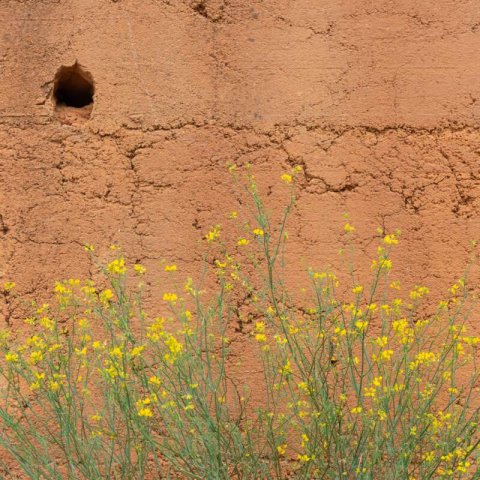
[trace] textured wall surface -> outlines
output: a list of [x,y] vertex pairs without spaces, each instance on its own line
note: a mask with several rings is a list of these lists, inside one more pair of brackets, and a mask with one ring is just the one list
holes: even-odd
[[[277,206],[286,189],[280,185],[279,175],[293,164],[303,165],[298,206],[290,232],[291,278],[303,275],[302,268],[333,262],[340,244],[343,212],[350,212],[363,251],[370,255],[375,227],[401,228],[403,241],[396,254],[403,266],[401,277],[409,284],[422,282],[433,288],[455,280],[464,267],[468,240],[480,236],[480,11],[478,0],[116,0],[1,0],[0,11],[0,281],[16,280],[19,294],[42,296],[55,279],[88,273],[89,266],[81,246],[84,241],[106,248],[112,241],[122,245],[129,259],[146,264],[153,279],[160,270],[158,259],[174,261],[185,271],[195,271],[204,248],[199,240],[212,224],[221,223],[227,210],[241,209],[225,166],[227,162],[252,163],[269,202]],[[59,119],[51,99],[52,82],[58,68],[78,62],[93,75],[96,92],[91,119]],[[19,309],[15,301],[0,297],[0,322],[15,322]]]

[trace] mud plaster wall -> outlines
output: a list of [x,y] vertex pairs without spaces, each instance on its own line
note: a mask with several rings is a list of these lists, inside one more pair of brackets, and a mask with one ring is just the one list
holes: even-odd
[[[81,246],[86,241],[105,249],[113,242],[121,244],[130,260],[144,263],[149,269],[148,280],[156,286],[161,275],[160,258],[176,262],[184,273],[197,270],[204,247],[199,240],[212,224],[223,222],[226,210],[242,210],[225,167],[227,162],[252,163],[268,202],[276,208],[286,192],[278,180],[281,173],[295,164],[304,165],[297,211],[290,225],[289,279],[303,279],[305,266],[335,263],[342,236],[342,212],[350,212],[360,241],[359,263],[368,266],[366,256],[374,252],[373,234],[377,226],[402,229],[404,239],[396,254],[406,286],[418,283],[444,288],[463,271],[469,239],[480,236],[480,11],[478,0],[347,0],[116,0],[1,0],[0,9],[0,281],[16,280],[19,294],[41,297],[56,279],[88,274],[89,266]],[[72,65],[77,59],[93,76],[96,88],[93,112],[89,121],[58,121],[50,97],[54,74],[61,65]],[[0,322],[19,322],[19,303],[0,299]]]

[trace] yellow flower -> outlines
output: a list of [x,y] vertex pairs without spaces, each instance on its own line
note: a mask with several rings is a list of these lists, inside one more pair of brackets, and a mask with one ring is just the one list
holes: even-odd
[[378,410],[377,414],[380,420],[381,421],[385,421],[387,417],[387,416],[386,412],[382,410]]
[[221,228],[220,225],[217,225],[205,235],[205,238],[209,244],[219,239],[220,237]]
[[394,351],[390,349],[391,350],[383,350],[380,354],[380,359],[384,361],[389,361],[393,355],[394,353]]
[[19,361],[19,355],[13,352],[9,352],[5,354],[5,360],[9,363],[15,363]]
[[47,311],[49,308],[49,304],[45,303],[42,306],[36,310],[36,313],[40,315]]
[[161,317],[156,317],[152,324],[147,327],[147,332],[146,336],[152,341],[154,342],[158,342],[159,340],[165,336],[164,327],[165,319]]
[[368,397],[375,398],[377,393],[376,390],[376,388],[372,387],[366,387],[365,390],[365,397]]
[[174,293],[168,293],[168,292],[163,294],[163,300],[172,304],[175,304],[178,299],[178,296]]
[[114,260],[107,265],[107,268],[108,272],[114,275],[121,275],[125,274],[126,270],[125,261],[123,257]]
[[164,269],[166,273],[167,272],[172,272],[177,271],[177,266],[176,264],[172,264],[170,265],[166,265]]
[[145,348],[145,346],[141,345],[143,346],[138,346],[133,348],[130,353],[131,357],[134,358],[138,356],[141,356],[142,353]]
[[376,387],[380,387],[382,383],[383,377],[381,376],[377,376],[379,377],[374,377],[373,382],[372,380],[372,385],[374,385]]
[[183,346],[175,337],[171,335],[165,342],[165,344],[169,349],[172,353],[177,354],[181,352],[183,348]]
[[376,303],[370,303],[372,304],[367,304],[365,308],[367,311],[372,312],[372,313],[377,311],[378,307]]
[[281,175],[281,180],[285,183],[289,184],[292,183],[293,178],[291,174],[285,173]]
[[159,386],[161,385],[161,381],[157,376],[153,376],[149,378],[149,384],[157,386]]
[[478,344],[479,342],[480,344],[480,337],[466,336],[464,337],[462,337],[463,342],[464,342],[468,345],[473,346]]
[[389,234],[384,237],[383,242],[387,245],[397,245],[398,243],[398,238],[394,235],[396,234]]
[[353,408],[352,407],[351,412],[353,414],[360,414],[363,410],[364,409],[360,406],[357,406]]
[[439,360],[438,359],[437,355],[433,352],[429,351],[421,351],[415,356],[415,360],[411,362],[410,361],[409,368],[411,370],[415,370],[418,366],[423,365],[429,365]]
[[426,295],[430,292],[428,288],[423,286],[415,286],[413,290],[411,291],[409,295],[411,300],[416,300],[421,298]]
[[193,279],[190,277],[189,277],[184,285],[184,291],[190,294],[195,295],[195,290],[193,286]]
[[346,223],[344,226],[344,231],[347,233],[351,233],[355,231],[355,227],[350,224],[351,223]]
[[279,373],[286,376],[292,374],[291,364],[289,359],[288,358],[282,368],[279,369]]
[[99,299],[101,303],[106,304],[113,299],[114,296],[112,291],[109,289],[104,289],[99,295]]
[[35,350],[30,354],[29,363],[34,364],[35,364],[43,360],[43,355],[42,351],[38,350]]
[[439,302],[438,307],[439,309],[444,310],[442,309],[447,309],[448,307],[448,302],[443,300]]
[[381,348],[384,348],[388,343],[388,338],[387,336],[383,336],[381,337],[377,337],[373,342]]
[[297,458],[300,462],[304,463],[308,462],[314,458],[314,456],[311,457],[306,454],[299,454],[298,453]]
[[138,416],[143,417],[152,417],[153,415],[153,413],[151,409],[147,407],[143,407],[138,410]]
[[342,329],[339,327],[335,327],[334,332],[335,334],[339,334],[341,336],[346,336],[347,331],[346,329]]
[[245,246],[249,244],[249,240],[244,238],[242,238],[238,240],[237,243],[238,246]]
[[264,231],[260,228],[256,228],[253,230],[253,234],[260,237],[263,236],[264,236]]
[[115,347],[111,349],[109,353],[111,357],[115,358],[120,359],[123,357],[123,352],[121,348],[119,347]]
[[276,447],[277,452],[279,455],[280,456],[284,456],[286,453],[287,444],[281,444]]
[[357,294],[358,294],[362,293],[363,289],[363,286],[359,285],[357,285],[352,289],[352,293]]
[[49,318],[45,316],[39,320],[39,325],[45,329],[51,331],[55,330],[54,329],[54,321]]
[[391,288],[397,290],[401,290],[401,285],[400,281],[396,280],[397,281],[392,281],[389,286]]
[[41,387],[40,382],[36,381],[31,383],[30,383],[29,387],[32,392],[40,389]]
[[8,292],[14,289],[16,285],[16,283],[14,282],[6,282],[3,284],[3,288],[5,292]]
[[267,339],[266,335],[262,333],[259,333],[255,334],[255,340],[260,343],[265,343]]
[[217,259],[216,261],[215,259],[215,265],[220,269],[225,269],[227,266],[227,262],[222,262]]
[[456,469],[458,471],[462,473],[467,473],[469,466],[470,468],[471,463],[467,461],[460,461]]
[[49,390],[53,392],[57,392],[60,388],[60,383],[56,381],[50,381],[49,384]]
[[164,343],[167,347],[170,352],[163,356],[168,363],[173,364],[178,356],[180,355],[183,349],[183,345],[172,335],[169,335],[165,341],[164,339]]
[[392,327],[398,336],[401,344],[405,345],[413,342],[415,333],[414,329],[409,326],[408,319],[402,319],[396,320],[392,322]]
[[295,335],[299,332],[299,328],[297,326],[290,324],[288,326],[288,330],[290,335]]
[[367,330],[369,322],[367,321],[361,321],[359,320],[355,322],[355,325],[358,330],[363,333],[364,332]]
[[84,250],[84,251],[89,252],[93,252],[94,250],[94,246],[90,244],[86,244],[83,246]]
[[146,273],[146,269],[143,265],[139,264],[134,264],[134,270],[138,275],[142,275]]
[[391,260],[385,258],[381,258],[380,261],[380,268],[386,270],[391,270],[393,264]]
[[307,393],[311,392],[310,391],[307,382],[299,382],[297,386],[302,390]]
[[433,450],[428,452],[423,455],[423,458],[427,463],[431,463],[435,458],[435,450],[434,452]]

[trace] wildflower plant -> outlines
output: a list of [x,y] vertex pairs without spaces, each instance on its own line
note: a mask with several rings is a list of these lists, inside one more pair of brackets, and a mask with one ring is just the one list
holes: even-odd
[[[342,285],[333,271],[307,270],[311,290],[304,305],[294,298],[283,275],[283,254],[286,246],[288,217],[295,206],[295,182],[302,169],[298,166],[280,176],[291,194],[277,225],[272,220],[249,169],[243,182],[233,165],[229,170],[251,198],[252,216],[242,224],[240,237],[224,240],[225,229],[217,225],[203,235],[215,288],[187,277],[181,289],[172,287],[182,273],[174,263],[162,267],[169,283],[159,294],[163,314],[150,317],[142,305],[144,265],[129,263],[118,247],[113,246],[109,263],[100,266],[105,282],[75,279],[55,283],[52,305],[35,305],[26,321],[26,335],[10,330],[0,331],[0,444],[5,473],[15,463],[29,479],[100,479],[184,478],[207,479],[399,479],[478,478],[479,418],[477,350],[480,340],[467,329],[477,296],[464,275],[429,314],[430,290],[421,284],[406,292],[393,276],[392,252],[399,242],[400,232],[378,232],[379,245],[371,266],[371,281],[361,283],[350,268],[352,285]],[[241,336],[261,370],[263,402],[252,402],[246,379],[233,367],[234,337]],[[343,230],[351,249],[354,245],[355,227],[348,220]],[[247,315],[239,311],[238,297],[250,299]],[[6,282],[2,289],[15,296],[15,282]],[[86,245],[86,253],[97,263],[94,246]],[[239,214],[232,211],[228,221],[238,221]]]

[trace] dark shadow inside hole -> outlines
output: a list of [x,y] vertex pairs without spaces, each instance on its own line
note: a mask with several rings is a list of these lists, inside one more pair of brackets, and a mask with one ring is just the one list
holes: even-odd
[[93,78],[90,73],[83,70],[77,62],[72,67],[62,66],[55,76],[53,94],[56,106],[65,106],[77,108],[81,108],[93,104],[94,86]]

